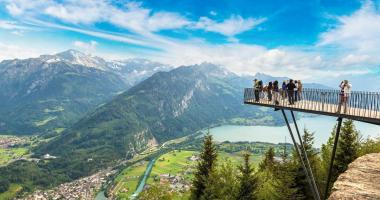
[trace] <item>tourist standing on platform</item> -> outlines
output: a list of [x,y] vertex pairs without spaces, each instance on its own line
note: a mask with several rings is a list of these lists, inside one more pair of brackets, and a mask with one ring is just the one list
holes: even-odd
[[302,92],[303,86],[301,80],[298,80],[298,88],[297,86],[298,90],[298,99],[299,101],[302,100]]
[[338,113],[342,112],[341,111],[341,106],[344,105],[344,113],[348,112],[347,111],[347,106],[349,98],[349,96],[351,92],[352,85],[347,81],[349,80],[343,80],[339,86],[341,90],[340,93],[340,102],[338,108]]
[[268,101],[272,101],[272,97],[273,83],[271,82],[270,81],[267,87],[267,93]]
[[298,98],[298,82],[299,81],[295,80],[295,84],[294,95],[294,101],[297,102]]
[[279,92],[279,85],[277,79],[275,82],[274,80],[273,87],[273,100],[275,105],[278,105],[279,103],[279,101],[278,101],[280,93]]
[[296,87],[296,86],[291,78],[289,82],[287,85],[287,92],[289,101],[289,105],[294,105],[294,91]]
[[260,99],[264,99],[265,96],[263,90],[264,89],[262,80],[261,79],[258,83],[259,87],[259,97]]
[[282,98],[283,100],[286,99],[286,95],[287,85],[285,81],[283,81],[281,91]]
[[254,90],[255,102],[259,102],[259,83],[257,79],[254,79],[254,87],[253,85]]

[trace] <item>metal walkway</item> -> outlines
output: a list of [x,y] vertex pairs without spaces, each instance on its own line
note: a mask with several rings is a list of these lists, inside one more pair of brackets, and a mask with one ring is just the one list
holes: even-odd
[[[343,118],[355,120],[373,124],[380,125],[380,93],[354,91],[350,93],[347,100],[341,101],[340,90],[310,89],[303,89],[301,93],[293,97],[298,99],[291,105],[286,93],[286,91],[282,92],[268,94],[267,92],[255,90],[254,88],[246,88],[244,92],[244,103],[247,104],[270,107],[281,111],[292,139],[297,155],[299,158],[303,168],[315,200],[326,199],[328,198],[329,190],[336,151],[339,140],[339,136]],[[337,117],[338,124],[336,130],[327,180],[323,197],[322,197],[316,184],[315,180],[300,133],[294,114],[295,111],[310,113]],[[298,138],[295,137],[287,116],[284,110],[289,110],[292,117]]]
[[370,92],[353,91],[349,96],[347,103],[343,103],[340,105],[340,90],[311,89],[303,89],[301,95],[301,99],[295,102],[294,105],[290,105],[287,97],[283,98],[280,91],[280,96],[278,99],[278,103],[276,106],[275,101],[269,101],[265,93],[259,94],[261,98],[257,100],[255,94],[255,90],[252,88],[246,88],[244,94],[244,103],[269,107],[280,109],[290,110],[310,113],[331,116],[340,117],[375,124],[380,125],[380,93]]

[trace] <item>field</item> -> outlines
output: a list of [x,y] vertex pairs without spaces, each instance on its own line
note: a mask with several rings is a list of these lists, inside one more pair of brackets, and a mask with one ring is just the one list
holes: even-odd
[[140,179],[143,175],[145,170],[146,170],[148,164],[149,163],[144,161],[142,162],[136,163],[136,164],[125,169],[116,177],[115,182],[116,184],[114,188],[112,193],[120,199],[129,199],[129,198],[135,191],[138,185]]
[[[241,164],[242,164],[243,161],[242,152],[232,153],[223,152],[219,152],[218,159],[218,160],[222,161],[227,159],[232,162],[233,165],[237,166]],[[256,167],[260,162],[262,158],[262,155],[251,154],[250,161],[252,164],[252,165]]]
[[[194,161],[189,160],[190,157],[197,154],[197,152],[193,151],[182,151],[177,150],[170,152],[163,155],[158,158],[154,165],[148,180],[146,184],[150,184],[154,182],[154,177],[158,177],[162,174],[172,174],[170,175],[185,174],[185,170],[190,170],[194,167],[196,162]],[[192,176],[192,174],[187,174],[184,176],[185,180],[191,180]]]
[[28,149],[26,148],[9,148],[3,149],[5,148],[0,148],[0,166],[7,164],[7,163],[13,159],[16,159],[21,157],[22,156],[26,155],[28,153]]
[[15,195],[16,197],[17,192],[18,192],[23,188],[19,185],[15,184],[11,184],[8,190],[9,191],[3,192],[5,193],[0,193],[0,199],[3,200],[10,200],[14,199]]
[[40,127],[38,126],[43,126],[49,122],[57,118],[57,116],[50,116],[45,119],[40,121],[38,121],[34,122],[35,126]]

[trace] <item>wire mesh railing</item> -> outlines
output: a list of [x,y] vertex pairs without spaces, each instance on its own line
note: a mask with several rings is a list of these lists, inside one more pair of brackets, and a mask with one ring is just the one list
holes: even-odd
[[[340,114],[350,116],[356,116],[368,118],[380,119],[380,93],[376,92],[353,91],[348,94],[342,94],[340,90],[316,89],[305,88],[301,91],[296,92],[279,90],[278,92],[272,91],[257,90],[253,88],[246,88],[244,92],[244,102],[248,103],[270,105],[275,106],[296,108],[302,110],[307,110]],[[292,99],[294,99],[294,104],[292,100]]]

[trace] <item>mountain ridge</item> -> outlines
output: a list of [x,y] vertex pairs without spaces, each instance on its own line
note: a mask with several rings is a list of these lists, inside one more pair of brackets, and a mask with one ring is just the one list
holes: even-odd
[[[126,90],[138,82],[146,78],[157,71],[166,70],[166,65],[146,62],[144,66],[131,65],[127,62],[123,64],[118,63],[121,67],[119,72],[109,67],[110,63],[101,58],[87,55],[81,52],[73,50],[69,50],[52,55],[42,55],[36,58],[5,60],[0,63],[0,100],[3,104],[0,107],[0,132],[11,134],[40,134],[44,132],[53,132],[57,129],[67,128],[80,118],[100,104],[106,102],[119,93]],[[138,72],[145,70],[144,75]],[[127,71],[121,71],[128,68],[131,72]]]
[[[234,118],[249,118],[258,117],[264,120],[255,122],[264,124],[277,123],[280,116],[272,111],[264,111],[255,107],[243,106],[241,94],[244,85],[237,85],[233,82],[228,82],[229,78],[240,78],[232,73],[226,74],[225,69],[209,64],[198,65],[178,67],[168,72],[159,72],[121,94],[81,119],[70,128],[62,133],[62,135],[37,150],[37,154],[41,155],[47,153],[54,155],[74,155],[78,152],[85,152],[86,159],[97,157],[99,162],[110,162],[109,158],[120,159],[131,156],[145,149],[148,141],[155,140],[160,143],[179,137],[185,136],[215,124],[222,124]],[[273,118],[267,118],[267,112],[273,112]],[[106,157],[103,152],[108,152]]]

